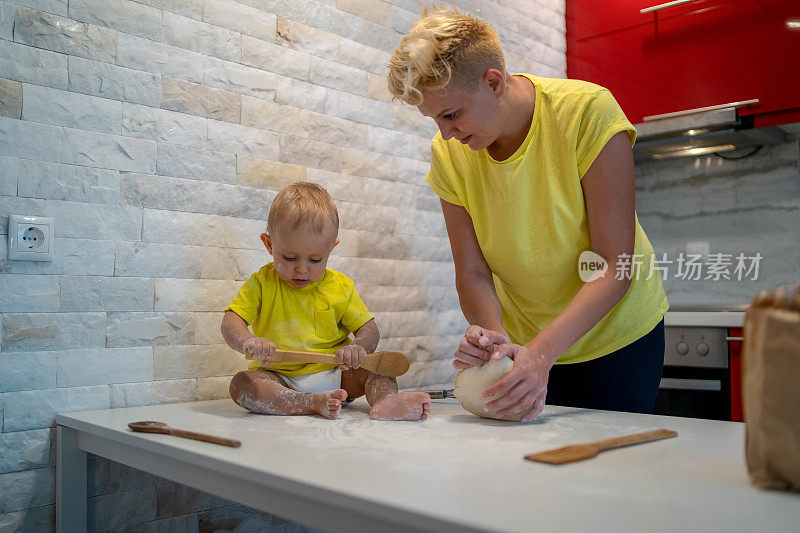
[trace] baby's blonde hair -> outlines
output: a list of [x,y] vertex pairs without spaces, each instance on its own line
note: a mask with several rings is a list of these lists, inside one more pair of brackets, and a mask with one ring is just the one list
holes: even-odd
[[336,206],[326,189],[317,184],[309,182],[295,182],[280,191],[272,203],[269,211],[267,225],[267,233],[273,233],[279,223],[284,228],[296,229],[302,224],[309,224],[312,229],[318,233],[324,233],[326,229],[333,228],[338,235],[339,218]]
[[419,19],[393,52],[389,62],[388,89],[394,97],[411,105],[420,105],[423,100],[422,91],[438,90],[450,84],[459,89],[470,90],[475,88],[487,69],[496,69],[505,76],[506,70],[504,54],[497,34],[488,23],[453,7],[447,8],[435,4],[430,8],[426,7]]

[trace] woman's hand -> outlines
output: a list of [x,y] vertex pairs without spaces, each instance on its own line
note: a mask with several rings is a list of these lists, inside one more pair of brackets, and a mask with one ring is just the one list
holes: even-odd
[[483,397],[501,395],[487,404],[486,408],[491,411],[495,411],[498,418],[521,413],[526,413],[521,422],[527,422],[533,419],[541,413],[545,405],[549,372],[553,364],[542,354],[533,352],[526,347],[511,343],[498,346],[496,351],[490,356],[496,360],[509,355],[514,361],[513,368],[503,379],[483,392]]
[[498,332],[486,329],[476,325],[470,325],[467,329],[465,335],[461,340],[459,346],[454,355],[455,359],[453,366],[458,369],[465,369],[474,366],[482,367],[488,361],[495,350],[495,345],[506,344],[510,342],[509,338],[503,333]]
[[339,360],[341,369],[344,370],[355,369],[360,367],[367,355],[365,348],[355,343],[339,348],[335,354],[335,357]]
[[275,353],[277,349],[276,345],[268,339],[259,337],[252,337],[246,340],[245,340],[242,346],[242,350],[246,357],[246,359],[256,360],[260,360],[263,366],[265,366],[269,363],[270,359]]

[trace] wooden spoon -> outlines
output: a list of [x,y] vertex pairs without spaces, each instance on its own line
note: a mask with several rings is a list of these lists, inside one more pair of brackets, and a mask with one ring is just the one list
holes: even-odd
[[173,428],[162,422],[154,421],[141,421],[129,423],[128,427],[134,431],[150,433],[157,433],[192,439],[217,444],[233,447],[241,447],[241,441],[199,433]]
[[[360,367],[376,374],[391,377],[397,377],[406,373],[410,367],[410,361],[402,352],[378,351],[367,355]],[[275,354],[269,361],[274,362],[298,362],[311,363],[340,364],[334,355],[320,353],[283,350],[277,350]],[[252,359],[252,355],[246,355],[247,359]]]
[[524,459],[557,465],[588,459],[603,451],[677,436],[677,432],[671,430],[662,429],[653,431],[641,433],[584,444],[568,446],[552,450],[526,455]]

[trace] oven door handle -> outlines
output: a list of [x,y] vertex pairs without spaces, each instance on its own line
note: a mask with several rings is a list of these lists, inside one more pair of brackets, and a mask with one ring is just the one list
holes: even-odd
[[684,390],[707,391],[722,391],[722,384],[720,380],[691,379],[669,378],[662,378],[659,387],[661,389]]

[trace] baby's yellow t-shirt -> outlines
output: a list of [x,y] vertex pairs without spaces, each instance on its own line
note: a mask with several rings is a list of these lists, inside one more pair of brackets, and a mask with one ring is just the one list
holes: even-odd
[[[328,269],[319,280],[301,288],[296,288],[279,278],[273,263],[268,263],[251,276],[240,289],[237,295],[226,309],[234,312],[250,325],[254,335],[272,340],[279,349],[325,353],[334,353],[341,347],[350,344],[349,335],[375,317],[368,310],[355,289],[354,282],[344,274]],[[271,363],[264,368],[259,361],[253,361],[249,366],[250,370],[264,369],[290,376],[311,374],[333,368],[338,365],[315,363]]]
[[[473,151],[454,138],[446,141],[437,133],[432,143],[431,169],[425,178],[435,193],[445,201],[464,207],[471,217],[479,245],[491,270],[503,317],[503,324],[514,343],[526,344],[564,310],[583,285],[578,268],[579,254],[591,249],[588,221],[581,180],[606,143],[618,132],[626,132],[633,144],[636,132],[608,90],[591,83],[575,80],[542,78],[524,74],[536,88],[534,116],[526,138],[514,154],[504,161],[494,160],[486,150]],[[635,222],[635,247],[631,262],[639,265],[627,294],[601,321],[561,356],[558,363],[577,363],[603,356],[623,347],[643,336],[658,324],[668,308],[660,272],[650,273],[654,252],[637,218]]]

